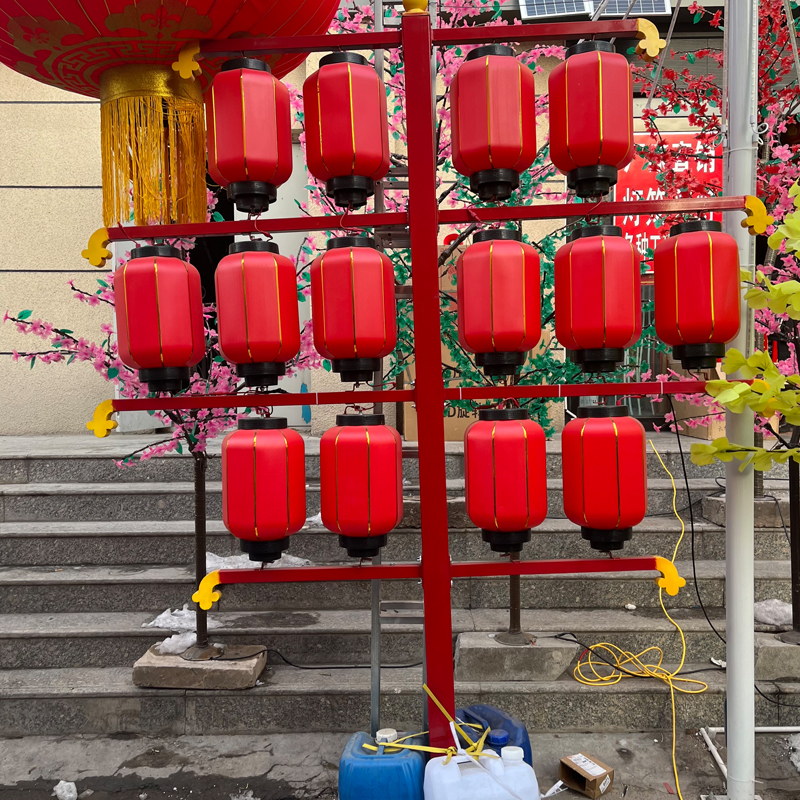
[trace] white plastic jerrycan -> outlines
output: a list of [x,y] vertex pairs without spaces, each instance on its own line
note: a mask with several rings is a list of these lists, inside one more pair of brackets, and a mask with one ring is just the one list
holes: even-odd
[[520,747],[508,746],[501,749],[501,759],[485,755],[495,753],[490,750],[485,750],[477,765],[468,755],[454,755],[447,764],[446,756],[431,758],[426,767],[424,781],[424,800],[515,800],[540,800],[540,794],[534,769],[523,761],[524,753]]

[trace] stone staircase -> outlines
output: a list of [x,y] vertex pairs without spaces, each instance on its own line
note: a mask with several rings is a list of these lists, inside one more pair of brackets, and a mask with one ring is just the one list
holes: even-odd
[[[160,612],[189,602],[193,589],[192,463],[188,457],[171,456],[121,471],[112,461],[143,445],[142,437],[111,436],[106,441],[87,437],[0,437],[0,735],[259,733],[281,731],[346,731],[364,728],[369,720],[369,671],[365,669],[298,669],[287,666],[274,651],[260,686],[242,693],[140,689],[131,684],[131,664],[151,645],[171,632],[143,626]],[[370,586],[364,583],[228,586],[213,613],[212,641],[262,644],[300,666],[363,665],[369,662]],[[544,577],[522,580],[523,627],[543,638],[568,631],[584,643],[611,642],[632,651],[661,646],[668,664],[680,659],[680,639],[661,611],[652,573],[613,573],[604,576]],[[579,685],[568,670],[559,679],[546,681],[464,680],[455,684],[458,703],[487,702],[507,708],[537,730],[641,730],[670,727],[671,713],[667,687],[655,681],[631,679],[603,690]],[[383,637],[383,664],[398,668],[383,671],[382,721],[400,728],[417,729],[421,723],[421,668],[422,642],[419,627],[386,625]],[[718,505],[720,468],[699,468],[687,462],[696,522],[696,574],[702,597],[718,629],[724,634],[724,529],[703,518],[705,504]],[[452,590],[454,643],[459,633],[507,628],[508,579],[456,580]],[[591,557],[593,553],[562,512],[559,441],[548,442],[549,517],[522,554],[534,558]],[[681,528],[672,513],[672,485],[652,453],[648,456],[649,514],[623,553],[671,556]],[[699,611],[693,580],[689,532],[678,551],[678,568],[689,584],[677,597],[665,600],[687,635],[687,670],[710,667],[709,659],[724,657],[724,648]],[[463,455],[458,444],[447,445],[451,553],[454,560],[495,558],[465,515],[463,497]],[[756,598],[790,599],[788,545],[782,528],[756,530]],[[406,458],[405,519],[384,550],[384,562],[414,560],[421,551],[417,461]],[[723,724],[724,673],[709,671],[698,676],[711,684],[706,694],[678,699],[678,725]],[[220,522],[220,461],[213,458],[208,471],[208,550],[224,557],[239,550]],[[290,552],[319,564],[345,561],[335,536],[318,527],[294,535]],[[800,710],[757,698],[757,724],[798,724]],[[670,436],[653,437],[678,483],[677,508],[688,506],[676,442]],[[308,516],[319,511],[317,440],[307,440]],[[421,587],[413,582],[383,582],[385,600],[422,599]],[[767,696],[792,695],[786,702],[800,704],[797,683],[764,681],[759,687]],[[767,481],[767,492],[781,496],[786,482]]]

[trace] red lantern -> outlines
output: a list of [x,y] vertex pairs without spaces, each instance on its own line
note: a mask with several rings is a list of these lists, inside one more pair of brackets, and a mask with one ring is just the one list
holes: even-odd
[[472,522],[483,531],[483,539],[496,552],[520,552],[524,543],[530,541],[532,528],[542,523],[547,515],[547,498],[545,437],[542,428],[531,420],[526,409],[480,409],[478,421],[469,426],[465,434],[464,445],[467,511]]
[[286,418],[243,418],[238,421],[238,430],[227,435],[222,443],[223,519],[225,527],[240,540],[241,549],[253,561],[270,562],[279,558],[290,542],[290,535],[300,530],[306,521],[305,456],[303,439],[296,431],[287,428]]
[[345,414],[336,416],[336,427],[327,430],[320,441],[321,499],[322,523],[331,531],[339,534],[339,542],[351,557],[370,558],[376,556],[387,541],[386,534],[399,524],[403,515],[401,438],[396,430],[384,424],[384,416],[377,414]]
[[397,340],[396,307],[394,293],[394,272],[389,258],[374,248],[374,239],[347,236],[327,240],[327,251],[312,262],[310,269],[312,303],[314,318],[313,334],[315,347],[320,354],[332,361],[332,370],[340,374],[343,381],[370,381],[375,371],[380,369],[380,359],[394,351]]
[[228,197],[234,201],[238,210],[250,214],[259,214],[277,199],[277,187],[288,179],[292,170],[291,118],[289,92],[282,82],[271,75],[268,65],[255,58],[237,58],[225,62],[206,95],[208,151],[208,170],[213,179],[227,190]]
[[476,363],[488,376],[513,375],[524,362],[528,351],[537,344],[541,336],[540,259],[533,247],[522,243],[520,232],[508,229],[480,231],[473,238],[473,244],[458,258],[457,266],[458,328],[459,340],[463,348],[476,354]]
[[645,455],[645,434],[641,423],[629,416],[624,406],[580,406],[576,418],[566,425],[562,434],[563,493],[565,515],[574,523],[581,526],[583,538],[589,541],[593,549],[608,551],[622,549],[624,542],[631,539],[633,527],[641,522],[647,510],[647,479]]
[[710,369],[716,366],[717,359],[724,356],[726,344],[738,334],[740,326],[740,283],[738,249],[734,238],[722,232],[720,222],[700,220],[676,224],[670,230],[670,237],[659,242],[655,250],[654,267],[656,333],[660,339],[673,347],[673,357],[680,360],[684,369]]
[[624,349],[634,344],[642,334],[640,258],[630,242],[623,238],[621,228],[614,226],[591,226],[576,229],[569,238],[569,242],[557,251],[555,261],[555,305],[556,337],[567,350],[577,351],[573,360],[581,365],[585,372],[612,372],[624,358]]
[[178,392],[188,385],[191,367],[197,364],[205,355],[205,338],[200,273],[189,263],[180,259],[180,251],[171,246],[157,245],[136,248],[131,251],[131,259],[115,273],[116,316],[119,356],[124,364],[139,371],[139,379],[146,384],[151,392]]
[[615,52],[613,45],[605,41],[587,40],[568,48],[565,61],[554,68],[549,77],[550,157],[556,168],[567,176],[568,187],[581,197],[596,197],[606,194],[617,181],[617,171],[627,166],[634,156],[633,121],[633,87],[629,63],[624,56]]
[[362,55],[338,51],[320,59],[320,68],[305,81],[303,88],[307,164],[310,172],[318,179],[326,182],[326,191],[338,207],[364,207],[368,197],[373,195],[375,182],[387,174],[390,164],[388,136],[388,123],[385,85],[374,69]]
[[233,243],[229,248],[229,254],[219,263],[215,275],[220,350],[227,360],[236,365],[237,376],[243,378],[246,386],[267,386],[277,384],[279,376],[285,374],[285,364],[299,353],[300,342],[296,271],[293,263],[280,253],[275,242],[257,240]]
[[507,200],[519,184],[519,174],[530,167],[536,156],[535,85],[532,71],[515,58],[513,48],[505,45],[490,44],[472,49],[450,85],[451,119],[451,141],[453,165],[459,173],[470,178],[470,190],[478,195],[481,200]]

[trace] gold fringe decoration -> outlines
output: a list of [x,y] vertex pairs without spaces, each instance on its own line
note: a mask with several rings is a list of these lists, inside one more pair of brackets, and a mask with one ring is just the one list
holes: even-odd
[[202,92],[198,81],[182,79],[166,65],[131,65],[105,70],[100,79],[103,215],[105,227],[124,224],[146,225],[205,221],[207,209],[206,192],[206,149]]

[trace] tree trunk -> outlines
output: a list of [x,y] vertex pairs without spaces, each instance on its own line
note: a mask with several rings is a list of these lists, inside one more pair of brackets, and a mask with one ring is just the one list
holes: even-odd
[[[793,631],[800,633],[800,465],[793,459],[789,459],[789,521],[791,561],[791,590],[793,621]],[[792,432],[790,444],[797,446],[800,441],[800,427],[794,426]]]
[[[205,453],[194,454],[195,532],[195,561],[196,583],[198,588],[206,573],[206,481],[207,457]],[[208,648],[207,611],[203,610],[197,605],[196,612],[196,622],[197,648]]]

